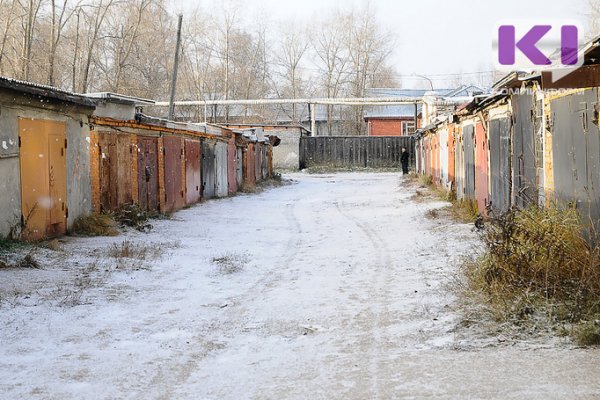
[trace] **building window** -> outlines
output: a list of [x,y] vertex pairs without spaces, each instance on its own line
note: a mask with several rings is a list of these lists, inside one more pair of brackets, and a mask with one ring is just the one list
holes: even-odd
[[406,121],[402,123],[402,134],[403,136],[407,135],[411,135],[414,133],[415,129],[415,125],[414,121]]

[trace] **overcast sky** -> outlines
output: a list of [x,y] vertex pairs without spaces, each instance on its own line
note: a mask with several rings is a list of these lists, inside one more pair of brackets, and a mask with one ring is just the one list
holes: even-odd
[[[452,77],[447,74],[463,73],[467,74],[479,71],[489,71],[493,69],[493,55],[491,46],[494,26],[500,21],[513,18],[566,18],[579,20],[585,26],[589,0],[457,0],[453,1],[433,0],[371,0],[371,5],[382,24],[396,36],[397,46],[392,58],[394,66],[405,87],[426,83],[421,79],[411,75],[415,73],[425,75],[434,80],[435,85],[444,86]],[[345,8],[365,3],[361,0],[245,0],[239,3],[248,20],[259,19],[269,21],[275,31],[281,22],[293,19],[310,23],[313,17],[336,7]],[[222,7],[218,0],[189,1],[173,1],[174,12],[198,5],[204,8]]]

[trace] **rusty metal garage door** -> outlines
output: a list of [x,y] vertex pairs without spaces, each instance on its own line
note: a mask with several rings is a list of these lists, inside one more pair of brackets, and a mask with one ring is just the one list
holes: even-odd
[[100,158],[99,162],[100,170],[100,199],[101,209],[105,211],[113,211],[118,209],[123,205],[132,202],[131,165],[131,143],[130,136],[106,132],[99,132],[99,146]]
[[150,211],[157,211],[159,208],[158,191],[158,165],[157,142],[157,138],[138,136],[138,140],[137,144],[138,148],[138,192],[139,204],[142,209]]
[[183,207],[185,203],[182,178],[182,174],[184,151],[183,138],[171,136],[173,137],[164,137],[163,141],[164,153],[164,169],[165,205],[164,212],[173,212]]

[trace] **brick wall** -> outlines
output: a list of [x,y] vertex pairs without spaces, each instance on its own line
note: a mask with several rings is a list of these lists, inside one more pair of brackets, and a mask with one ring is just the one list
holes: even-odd
[[393,120],[373,120],[369,121],[369,136],[401,136],[402,132],[401,130],[402,126],[401,120]]
[[98,131],[90,131],[90,145],[89,149],[90,157],[90,178],[91,182],[92,204],[92,211],[98,213],[99,213],[101,209],[100,200],[100,153],[98,135]]

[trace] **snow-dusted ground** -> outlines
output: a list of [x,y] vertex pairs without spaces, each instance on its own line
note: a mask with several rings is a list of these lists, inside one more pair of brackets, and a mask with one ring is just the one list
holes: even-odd
[[[455,272],[454,259],[471,249],[476,239],[469,226],[424,217],[428,209],[444,206],[440,202],[416,203],[410,200],[413,190],[401,186],[397,173],[352,173],[324,175],[293,174],[294,184],[270,189],[258,195],[245,195],[201,204],[177,213],[172,220],[155,221],[151,234],[132,232],[117,238],[67,238],[62,245],[64,252],[41,251],[36,257],[55,261],[41,270],[0,270],[0,397],[4,399],[363,399],[430,398],[565,399],[600,397],[600,351],[561,346],[493,345],[458,333],[454,299],[443,288]],[[127,239],[135,244],[144,242],[167,252],[160,260],[130,263],[115,270],[106,249]]]

